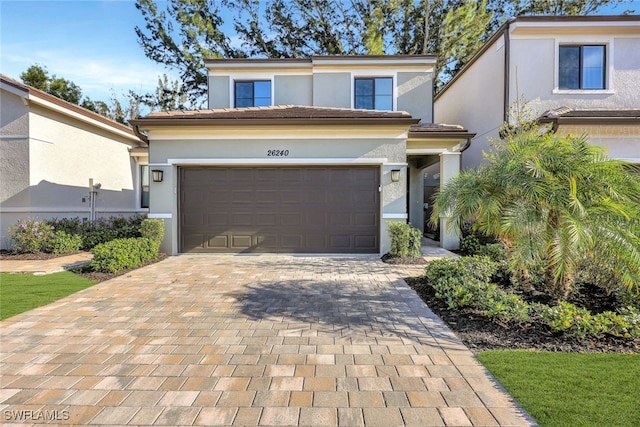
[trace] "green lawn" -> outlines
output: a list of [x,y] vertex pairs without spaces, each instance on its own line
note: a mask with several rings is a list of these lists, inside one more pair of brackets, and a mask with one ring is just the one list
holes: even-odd
[[69,272],[66,271],[47,275],[14,274],[0,273],[0,320],[8,318],[15,315],[49,303],[95,284],[95,282]]
[[626,426],[635,427],[640,426],[640,355],[531,352],[525,351],[487,351],[479,354],[478,358],[536,421],[543,427],[558,426]]

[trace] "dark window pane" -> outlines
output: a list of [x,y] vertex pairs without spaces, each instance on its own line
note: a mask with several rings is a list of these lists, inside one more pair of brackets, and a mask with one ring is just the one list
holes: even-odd
[[235,107],[241,108],[245,107],[266,106],[271,106],[271,81],[248,81],[246,82],[235,82]]
[[583,46],[582,51],[582,65],[583,63],[582,86],[583,89],[604,89],[605,63],[605,46]]
[[374,105],[373,98],[372,96],[356,96],[355,101],[355,108],[358,109],[374,109]]
[[560,46],[559,51],[559,89],[579,89],[580,65],[580,46]]
[[374,84],[373,79],[355,79],[355,93],[356,97],[361,96],[373,96]]
[[149,208],[149,166],[147,165],[140,165],[141,199],[141,208]]

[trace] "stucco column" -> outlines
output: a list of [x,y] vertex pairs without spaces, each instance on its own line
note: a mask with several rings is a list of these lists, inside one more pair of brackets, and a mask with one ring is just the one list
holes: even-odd
[[[447,152],[440,153],[440,185],[442,186],[447,183],[450,179],[456,176],[460,172],[461,152]],[[460,237],[457,231],[453,230],[447,230],[447,224],[451,217],[448,213],[440,216],[440,243],[442,248],[450,250],[457,250],[460,246]]]

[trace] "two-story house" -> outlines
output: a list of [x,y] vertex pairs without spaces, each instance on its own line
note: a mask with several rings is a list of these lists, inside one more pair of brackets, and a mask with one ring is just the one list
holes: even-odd
[[146,145],[134,134],[131,128],[10,78],[0,74],[0,249],[7,249],[12,246],[6,229],[21,219],[34,218],[43,219],[73,217],[88,219],[113,216],[124,216],[147,212],[149,189]]
[[[208,72],[208,110],[157,113],[132,121],[135,131],[149,142],[149,165],[155,173],[151,187],[150,218],[164,218],[166,231],[163,250],[171,254],[190,252],[383,253],[390,250],[387,221],[408,221],[422,230],[425,218],[423,169],[438,163],[443,181],[459,172],[461,152],[468,147],[472,135],[460,126],[433,125],[433,80],[435,56],[326,56],[301,59],[216,59],[205,61]],[[458,236],[442,227],[441,244],[447,248],[457,248]]]
[[469,149],[462,155],[462,168],[475,167],[483,162],[482,152],[489,150],[492,138],[498,138],[499,129],[505,121],[514,122],[509,112],[516,110],[519,103],[527,104],[520,114],[534,113],[532,118],[551,125],[553,131],[565,134],[588,135],[590,143],[608,148],[611,157],[640,163],[640,16],[532,17],[513,18],[503,25],[473,58],[435,97],[435,121],[459,123],[477,134]]

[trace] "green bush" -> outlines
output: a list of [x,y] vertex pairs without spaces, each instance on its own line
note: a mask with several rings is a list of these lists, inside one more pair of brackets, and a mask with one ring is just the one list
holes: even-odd
[[409,224],[401,222],[391,222],[388,223],[388,228],[391,238],[391,254],[396,257],[408,257],[417,258],[421,256],[421,250],[422,232]]
[[49,243],[49,249],[52,253],[57,254],[64,254],[78,252],[82,244],[82,236],[75,234],[69,234],[64,231],[56,231],[53,236]]
[[598,336],[599,332],[593,321],[591,313],[586,309],[578,307],[566,301],[559,301],[556,306],[544,306],[541,312],[542,319],[550,326],[552,330],[562,332],[567,335],[582,338],[586,337],[587,335]]
[[50,240],[53,236],[53,229],[46,221],[42,221],[32,218],[19,221],[8,229],[9,236],[12,241],[12,251],[19,253],[37,253],[46,250]]
[[141,224],[140,233],[143,238],[147,238],[159,244],[161,243],[164,237],[164,221],[160,219],[144,219]]
[[156,259],[159,254],[159,244],[147,238],[126,238],[122,239],[117,239],[104,243],[100,244],[92,249],[93,259],[90,266],[96,271],[117,274],[126,269],[138,268],[147,262]]

